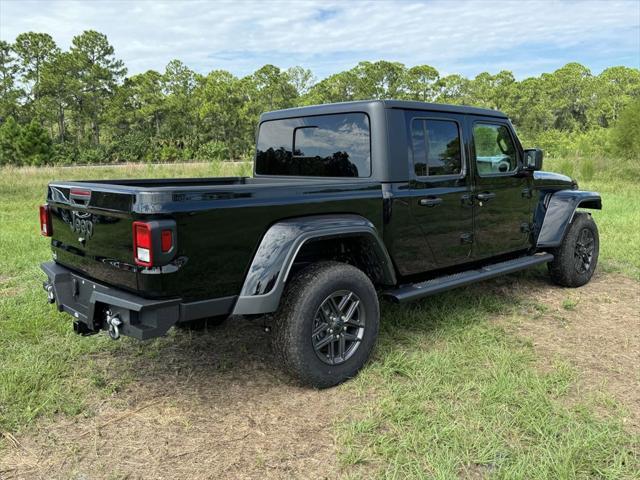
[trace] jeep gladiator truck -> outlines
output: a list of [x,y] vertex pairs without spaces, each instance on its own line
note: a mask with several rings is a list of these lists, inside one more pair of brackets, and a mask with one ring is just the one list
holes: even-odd
[[42,234],[51,238],[53,260],[41,265],[48,278],[44,284],[50,302],[74,317],[74,331],[86,336],[106,329],[114,339],[123,334],[143,340],[163,335],[173,326],[186,326],[210,317],[217,321],[233,315],[270,316],[274,352],[286,370],[302,383],[320,388],[334,385],[354,376],[369,358],[379,327],[379,296],[402,303],[546,262],[553,282],[573,288],[589,282],[597,263],[599,247],[598,231],[592,217],[577,208],[601,209],[601,198],[597,193],[578,190],[576,182],[563,175],[541,172],[542,151],[522,147],[508,118],[501,112],[476,108],[403,101],[363,101],[282,110],[263,114],[259,122],[253,177],[51,182],[40,216]]

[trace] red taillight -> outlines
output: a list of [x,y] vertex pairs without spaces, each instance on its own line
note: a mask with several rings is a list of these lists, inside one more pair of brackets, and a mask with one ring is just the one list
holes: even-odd
[[152,266],[153,259],[152,248],[152,237],[151,228],[149,224],[142,222],[133,222],[133,243],[135,263],[142,266]]
[[173,235],[171,230],[163,230],[161,234],[161,249],[163,253],[167,253],[172,249],[173,245]]
[[145,221],[137,221],[133,222],[133,242],[134,258],[135,264],[146,267],[160,267],[168,264],[174,258],[176,251],[176,228],[175,221],[166,219],[161,220]]
[[41,205],[39,210],[40,226],[41,234],[47,237],[51,237],[53,233],[52,226],[50,211],[48,205]]

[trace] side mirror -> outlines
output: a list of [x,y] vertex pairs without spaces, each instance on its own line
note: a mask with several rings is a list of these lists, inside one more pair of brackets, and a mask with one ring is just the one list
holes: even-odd
[[542,169],[543,159],[543,151],[540,149],[535,148],[531,149],[524,149],[524,169],[532,171],[537,171]]

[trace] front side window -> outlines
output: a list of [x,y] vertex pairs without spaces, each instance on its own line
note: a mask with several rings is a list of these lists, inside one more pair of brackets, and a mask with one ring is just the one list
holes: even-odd
[[516,149],[508,128],[503,125],[481,123],[483,124],[475,124],[473,130],[476,158],[476,163],[478,174],[483,175],[506,173],[517,171],[518,166]]
[[369,177],[371,173],[370,136],[369,117],[363,113],[348,113],[266,121],[261,124],[258,136],[256,159],[256,173],[262,175],[284,175],[334,177]]
[[459,175],[462,171],[461,142],[457,123],[445,120],[415,119],[412,123],[412,137],[414,170],[416,175],[423,177],[428,176]]

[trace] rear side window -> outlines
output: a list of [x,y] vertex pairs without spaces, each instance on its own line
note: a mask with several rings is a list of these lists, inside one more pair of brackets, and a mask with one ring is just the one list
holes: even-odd
[[422,177],[428,176],[459,175],[462,171],[461,144],[458,123],[448,120],[414,119],[412,123],[412,132],[413,158],[415,174]]
[[508,129],[506,126],[498,124],[479,123],[474,125],[473,130],[477,170],[480,175],[486,175],[513,172],[518,168],[517,156],[516,149]]
[[267,121],[261,124],[258,135],[256,159],[256,173],[262,175],[282,175],[336,177],[369,177],[371,173],[370,128],[368,116],[363,113],[349,113],[347,114],[326,115]]

